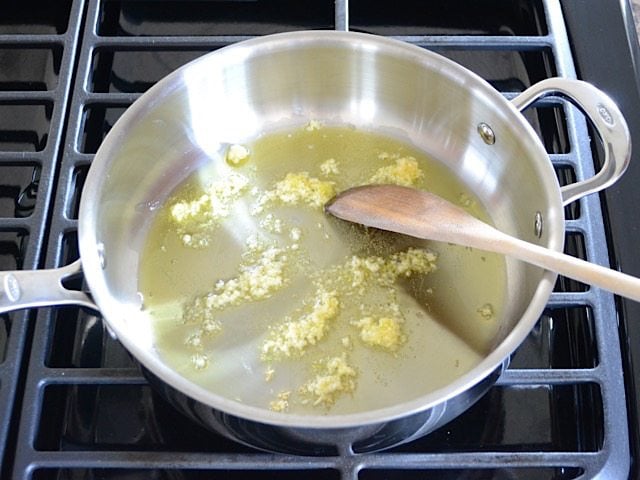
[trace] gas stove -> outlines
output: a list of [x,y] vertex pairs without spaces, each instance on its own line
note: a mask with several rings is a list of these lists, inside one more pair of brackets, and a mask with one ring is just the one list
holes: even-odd
[[[136,363],[118,342],[108,335],[97,313],[75,307],[42,308],[0,316],[0,477],[19,479],[256,478],[415,479],[517,479],[638,478],[640,335],[640,305],[561,277],[542,317],[493,388],[476,405],[449,424],[419,440],[381,453],[304,457],[263,453],[213,434],[178,413],[151,389]],[[577,0],[451,0],[372,2],[357,0],[262,0],[191,2],[70,0],[31,6],[22,3],[4,7],[0,25],[0,270],[48,268],[65,265],[78,258],[77,221],[80,193],[92,159],[104,136],[125,109],[155,82],[187,62],[210,51],[255,36],[291,30],[328,29],[360,31],[396,38],[439,53],[478,73],[509,99],[541,79],[556,76],[585,79],[613,96],[628,120],[633,139],[640,139],[640,106],[637,40],[627,1]],[[623,179],[605,193],[583,199],[566,207],[566,252],[640,276],[640,256],[636,255],[640,215],[640,192],[636,188],[640,167],[634,159]],[[562,185],[592,175],[602,155],[583,116],[562,98],[548,97],[536,103],[524,113],[541,137]],[[68,287],[83,289],[82,277],[68,280]]]

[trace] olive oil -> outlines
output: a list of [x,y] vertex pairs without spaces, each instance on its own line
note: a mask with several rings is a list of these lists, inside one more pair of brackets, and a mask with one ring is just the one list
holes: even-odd
[[[347,413],[380,408],[415,398],[442,387],[475,366],[492,348],[500,322],[506,284],[504,259],[498,255],[457,246],[424,241],[350,224],[326,215],[321,206],[331,195],[353,186],[371,183],[398,183],[431,191],[459,205],[483,221],[491,221],[478,199],[445,166],[403,140],[346,126],[326,126],[314,121],[305,127],[266,134],[249,144],[230,147],[228,151],[242,151],[242,161],[229,162],[226,151],[190,177],[167,198],[152,222],[142,257],[139,288],[146,308],[154,319],[157,347],[168,365],[196,383],[220,395],[263,408],[303,414]],[[206,201],[224,215],[198,223],[198,217]],[[226,178],[235,179],[233,195],[207,195],[215,184],[218,193]],[[337,364],[345,375],[332,377],[329,366]],[[330,308],[319,302],[319,298],[331,298]],[[289,342],[280,349],[274,341]],[[218,197],[229,200],[222,206]],[[179,209],[180,219],[171,214]]]

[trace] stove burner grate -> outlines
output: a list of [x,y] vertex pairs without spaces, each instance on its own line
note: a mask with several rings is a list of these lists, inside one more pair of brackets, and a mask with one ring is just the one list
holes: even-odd
[[[4,478],[65,479],[122,478],[272,478],[413,479],[564,479],[626,476],[630,461],[615,305],[612,296],[561,277],[540,322],[513,356],[510,367],[479,404],[431,435],[384,453],[349,456],[297,457],[261,453],[209,433],[178,414],[150,389],[132,358],[104,330],[100,317],[78,308],[50,308],[0,316],[0,475]],[[509,98],[546,76],[576,76],[559,0],[516,1],[507,6],[497,0],[395,1],[393,9],[377,7],[361,0],[327,0],[306,4],[292,0],[185,2],[71,0],[33,13],[17,7],[0,20],[0,57],[20,67],[0,75],[0,269],[55,267],[77,259],[77,218],[80,192],[93,156],[105,135],[127,106],[164,75],[201,54],[256,35],[299,29],[350,29],[390,36],[436,51],[479,73]],[[542,99],[525,113],[548,149],[561,184],[587,177],[594,171],[589,129],[581,115],[561,98]],[[597,262],[608,263],[599,199],[592,196],[567,207],[567,252]],[[473,14],[458,14],[471,7]]]

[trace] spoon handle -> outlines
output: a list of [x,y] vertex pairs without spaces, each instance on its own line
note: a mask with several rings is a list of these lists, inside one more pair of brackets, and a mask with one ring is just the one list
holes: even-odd
[[491,245],[485,245],[483,249],[505,254],[544,268],[557,272],[562,275],[582,282],[586,284],[596,286],[636,301],[640,302],[640,279],[608,268],[579,259],[569,255],[545,248],[505,234],[487,225],[487,227],[493,230],[493,241]]

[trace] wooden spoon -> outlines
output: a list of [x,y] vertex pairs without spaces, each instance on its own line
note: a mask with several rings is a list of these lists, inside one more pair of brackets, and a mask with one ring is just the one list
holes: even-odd
[[435,195],[421,190],[393,185],[367,185],[346,190],[338,195],[326,205],[325,210],[338,218],[372,227],[404,234],[419,238],[452,243],[507,255],[561,274],[588,284],[599,287],[640,302],[640,279],[551,250],[510,236],[475,218],[462,209]]

